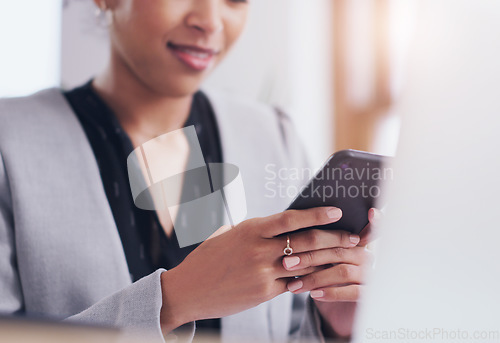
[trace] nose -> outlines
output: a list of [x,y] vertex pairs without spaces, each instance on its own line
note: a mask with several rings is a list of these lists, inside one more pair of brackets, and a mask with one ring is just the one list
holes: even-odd
[[221,0],[199,0],[194,2],[196,5],[187,18],[187,25],[193,28],[198,31],[208,34],[211,34],[221,32],[224,28],[221,12]]

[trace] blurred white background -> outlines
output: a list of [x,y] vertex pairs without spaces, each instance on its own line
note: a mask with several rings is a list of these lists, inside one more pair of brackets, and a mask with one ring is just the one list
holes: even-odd
[[0,59],[0,97],[26,95],[41,89],[59,85],[60,81],[60,64],[61,0],[25,0],[7,1],[0,1],[0,44],[1,48]]
[[[382,47],[386,50],[384,79],[388,80],[382,87],[387,89],[391,103],[396,100],[403,83],[406,56],[415,19],[414,0],[403,1],[393,0],[314,0],[251,0],[249,21],[246,31],[229,56],[206,82],[205,87],[217,88],[281,107],[291,115],[309,154],[313,167],[319,167],[326,158],[338,148],[354,148],[387,154],[394,154],[400,125],[388,106],[377,103],[380,74],[377,60],[376,37],[373,33],[379,19],[378,8],[386,8],[389,30],[381,31],[388,43]],[[0,2],[0,35],[3,52],[0,56],[0,96],[14,96],[25,95],[46,87],[59,86],[69,88],[81,84],[104,68],[108,54],[106,30],[95,18],[95,7],[92,0],[17,0]],[[343,56],[343,62],[335,64],[337,56]],[[344,22],[335,21],[336,11],[339,16]],[[347,125],[342,125],[344,117],[351,121]],[[337,42],[340,33],[346,39]],[[338,107],[347,101],[349,106]],[[357,109],[364,108],[362,116]]]
[[418,28],[412,50],[407,84],[402,90],[395,109],[402,117],[401,139],[394,165],[394,181],[386,192],[387,210],[379,229],[381,234],[375,268],[370,271],[353,342],[397,342],[500,342],[500,299],[498,292],[500,285],[500,252],[498,245],[500,234],[497,223],[500,204],[499,154],[500,138],[500,85],[500,41],[494,38],[500,31],[500,2],[495,0],[419,0],[420,11]]

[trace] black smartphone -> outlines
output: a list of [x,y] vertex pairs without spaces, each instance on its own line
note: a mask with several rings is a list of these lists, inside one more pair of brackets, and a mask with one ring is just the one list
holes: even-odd
[[385,185],[393,179],[392,169],[389,165],[390,157],[354,150],[343,150],[333,154],[307,185],[303,188],[287,209],[305,209],[324,206],[332,206],[340,208],[344,214],[338,222],[329,224],[301,229],[301,230],[312,229],[344,230],[358,235],[368,223],[368,212],[371,207],[384,205],[377,202],[381,196]]

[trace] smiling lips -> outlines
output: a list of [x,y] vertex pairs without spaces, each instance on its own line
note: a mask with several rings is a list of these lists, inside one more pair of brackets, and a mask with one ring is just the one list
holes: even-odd
[[181,45],[171,43],[167,43],[167,48],[182,62],[189,67],[197,71],[202,71],[208,68],[212,64],[214,57],[218,52],[218,51],[211,49],[207,49],[195,46]]

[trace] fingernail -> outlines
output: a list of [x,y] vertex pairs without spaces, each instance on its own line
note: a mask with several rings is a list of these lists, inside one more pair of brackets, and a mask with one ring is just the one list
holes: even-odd
[[327,216],[331,219],[340,219],[342,215],[342,211],[338,208],[332,208],[328,210],[327,211]]
[[288,284],[287,287],[290,292],[293,292],[298,290],[303,287],[303,282],[301,280],[297,280]]
[[300,262],[300,258],[297,256],[290,256],[284,258],[285,267],[288,269],[289,269],[299,264]]
[[372,221],[374,217],[374,209],[372,208],[371,207],[368,213],[369,222],[370,221]]
[[355,245],[357,245],[359,243],[360,239],[361,238],[357,235],[355,235],[351,234],[349,237],[351,243]]
[[379,210],[375,209],[376,208],[371,208],[368,213],[369,221],[372,222],[377,223],[380,219],[380,215],[381,217]]
[[313,298],[320,298],[324,296],[324,291],[322,290],[314,290],[310,292],[310,296]]

